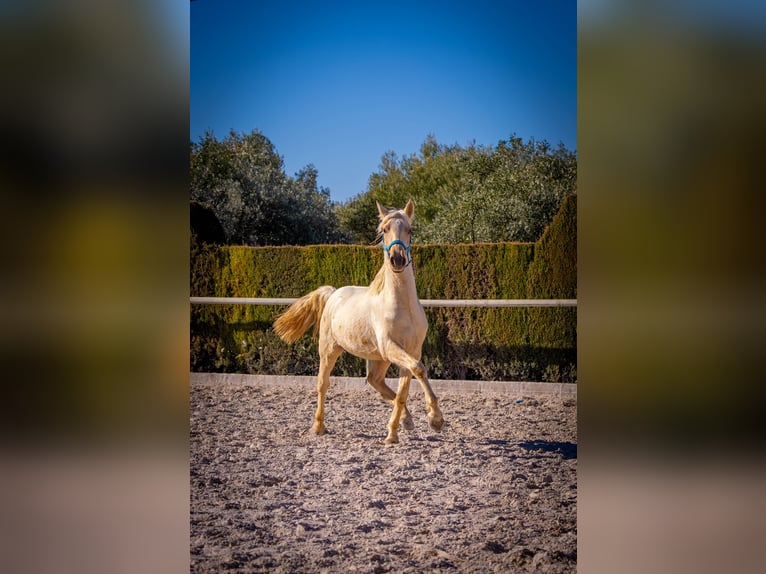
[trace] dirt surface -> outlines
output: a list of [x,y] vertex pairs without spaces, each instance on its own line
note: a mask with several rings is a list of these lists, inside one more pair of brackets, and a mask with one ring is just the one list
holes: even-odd
[[390,408],[370,387],[362,390],[329,389],[325,422],[330,433],[320,438],[309,433],[315,406],[315,389],[304,386],[285,387],[258,383],[249,385],[192,384],[190,392],[191,572],[297,572],[576,572],[577,445],[575,400],[552,397],[534,398],[487,392],[439,393],[446,426],[438,435],[428,428],[421,392],[413,386],[408,404],[415,422],[415,431],[400,430],[400,444],[383,445]]

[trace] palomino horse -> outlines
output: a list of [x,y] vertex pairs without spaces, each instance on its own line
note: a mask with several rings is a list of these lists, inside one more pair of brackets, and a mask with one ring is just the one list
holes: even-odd
[[[424,391],[430,427],[437,431],[441,430],[444,420],[420,357],[428,326],[426,317],[417,295],[410,251],[414,204],[410,199],[404,209],[387,210],[377,203],[380,220],[378,230],[384,252],[383,265],[369,287],[348,286],[337,289],[330,286],[323,286],[297,300],[274,322],[274,330],[288,344],[295,341],[314,325],[314,335],[319,334],[318,404],[312,431],[318,435],[325,434],[324,402],[329,383],[329,376],[340,354],[344,351],[368,360],[367,382],[394,406],[388,425],[387,444],[397,443],[400,418],[405,429],[412,430],[414,425],[406,404],[412,375],[417,378]],[[399,385],[396,394],[386,385],[385,374],[391,362],[399,367]]]

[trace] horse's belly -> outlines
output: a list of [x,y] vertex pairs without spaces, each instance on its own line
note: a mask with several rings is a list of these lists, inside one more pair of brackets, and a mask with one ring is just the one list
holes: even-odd
[[373,332],[368,326],[361,323],[334,322],[333,334],[336,342],[348,352],[359,357],[372,360],[379,360],[381,358]]

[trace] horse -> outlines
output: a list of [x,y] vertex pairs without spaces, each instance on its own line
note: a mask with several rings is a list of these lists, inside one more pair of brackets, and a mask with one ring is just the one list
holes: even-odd
[[[368,369],[366,381],[394,407],[388,423],[387,445],[397,443],[400,418],[405,431],[415,427],[406,405],[411,377],[416,377],[424,392],[430,428],[441,432],[444,420],[437,398],[430,385],[426,368],[421,360],[422,346],[428,327],[426,316],[417,295],[411,255],[412,225],[414,214],[414,205],[411,198],[403,209],[387,209],[376,201],[379,219],[378,236],[384,253],[382,266],[369,286],[347,286],[336,289],[327,284],[298,299],[274,322],[274,330],[284,342],[293,343],[313,326],[313,335],[319,337],[318,346],[320,361],[317,383],[317,407],[311,431],[317,435],[325,434],[324,403],[329,384],[329,376],[339,356],[345,351],[367,360]],[[399,382],[396,394],[385,382],[385,375],[391,363],[399,366]]]

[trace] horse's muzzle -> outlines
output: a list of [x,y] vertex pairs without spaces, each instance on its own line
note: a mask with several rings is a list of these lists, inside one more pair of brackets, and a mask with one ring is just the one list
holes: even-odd
[[392,249],[390,256],[391,265],[394,272],[399,273],[403,271],[407,266],[407,258],[405,254],[399,249]]

